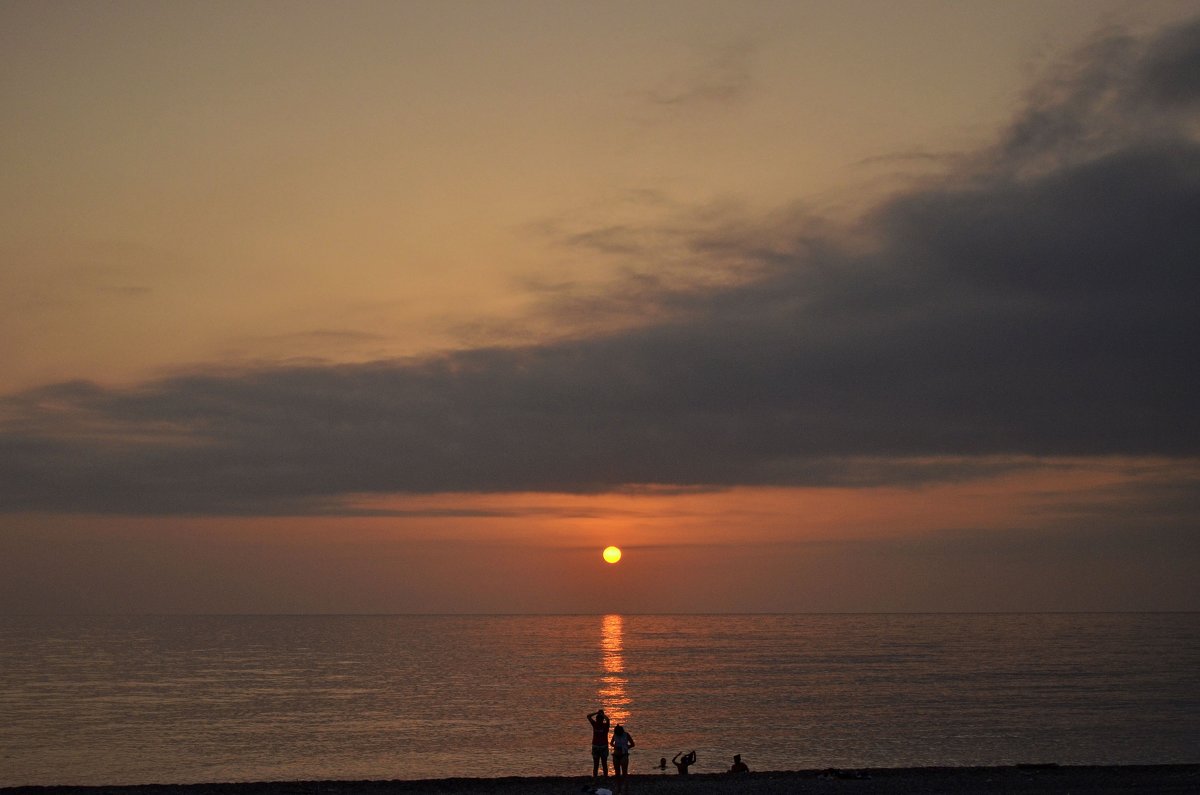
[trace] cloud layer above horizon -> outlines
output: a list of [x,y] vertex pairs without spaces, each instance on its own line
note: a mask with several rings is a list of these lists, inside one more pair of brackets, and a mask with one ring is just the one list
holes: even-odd
[[[628,280],[599,293],[558,296],[574,312],[636,312],[621,329],[520,346],[479,347],[426,357],[361,363],[202,370],[118,388],[80,380],[49,385],[0,398],[0,510],[165,514],[336,513],[364,494],[521,491],[594,492],[644,486],[695,487],[901,484],[963,477],[1048,457],[1199,457],[1200,238],[1200,20],[1143,39],[1119,32],[1101,36],[1031,86],[1024,108],[990,148],[946,158],[942,173],[910,183],[842,229],[796,212],[759,217],[734,207],[680,215],[669,230],[608,225],[564,238],[563,246],[598,248],[627,259]],[[653,278],[659,257],[681,257],[702,280]]]

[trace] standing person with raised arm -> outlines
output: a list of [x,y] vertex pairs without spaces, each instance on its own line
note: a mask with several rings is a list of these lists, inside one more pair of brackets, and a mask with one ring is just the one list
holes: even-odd
[[608,735],[610,724],[609,719],[602,708],[586,716],[592,728],[592,736],[591,749],[593,764],[593,777],[597,777],[601,762],[603,763],[603,776],[608,777],[609,740]]

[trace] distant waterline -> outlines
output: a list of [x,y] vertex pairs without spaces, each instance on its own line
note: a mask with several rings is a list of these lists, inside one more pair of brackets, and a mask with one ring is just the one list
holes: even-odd
[[650,772],[661,757],[696,748],[695,772],[723,771],[737,752],[755,769],[936,765],[985,765],[1029,762],[1153,764],[1200,761],[1200,614],[976,614],[950,615],[0,617],[0,785],[117,784],[172,782],[590,774],[588,713],[601,705],[637,739],[631,772]]

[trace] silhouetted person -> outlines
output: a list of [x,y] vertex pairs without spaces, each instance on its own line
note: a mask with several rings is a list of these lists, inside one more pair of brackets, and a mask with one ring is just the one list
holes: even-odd
[[591,749],[593,764],[593,777],[597,776],[602,762],[604,778],[608,776],[609,741],[608,736],[610,721],[601,708],[595,712],[586,716],[593,729]]
[[749,772],[749,767],[741,759],[740,753],[733,756],[733,763],[729,771],[731,773],[738,773]]
[[613,731],[611,743],[613,750],[613,757],[614,773],[617,779],[616,788],[617,792],[624,792],[627,782],[629,759],[630,750],[636,746],[632,735],[628,733],[622,725],[618,724]]
[[696,763],[697,757],[696,752],[693,750],[686,754],[678,753],[673,757],[672,761],[680,775],[687,775],[689,766]]
[[657,768],[661,771],[665,771],[667,768],[667,761],[665,757],[662,757],[659,764]]

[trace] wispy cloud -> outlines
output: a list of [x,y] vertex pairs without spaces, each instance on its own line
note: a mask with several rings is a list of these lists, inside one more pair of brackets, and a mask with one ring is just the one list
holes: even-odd
[[731,105],[743,101],[753,87],[753,60],[759,47],[756,42],[744,41],[725,45],[710,52],[702,59],[688,68],[666,78],[644,93],[645,100],[656,106],[678,108]]

